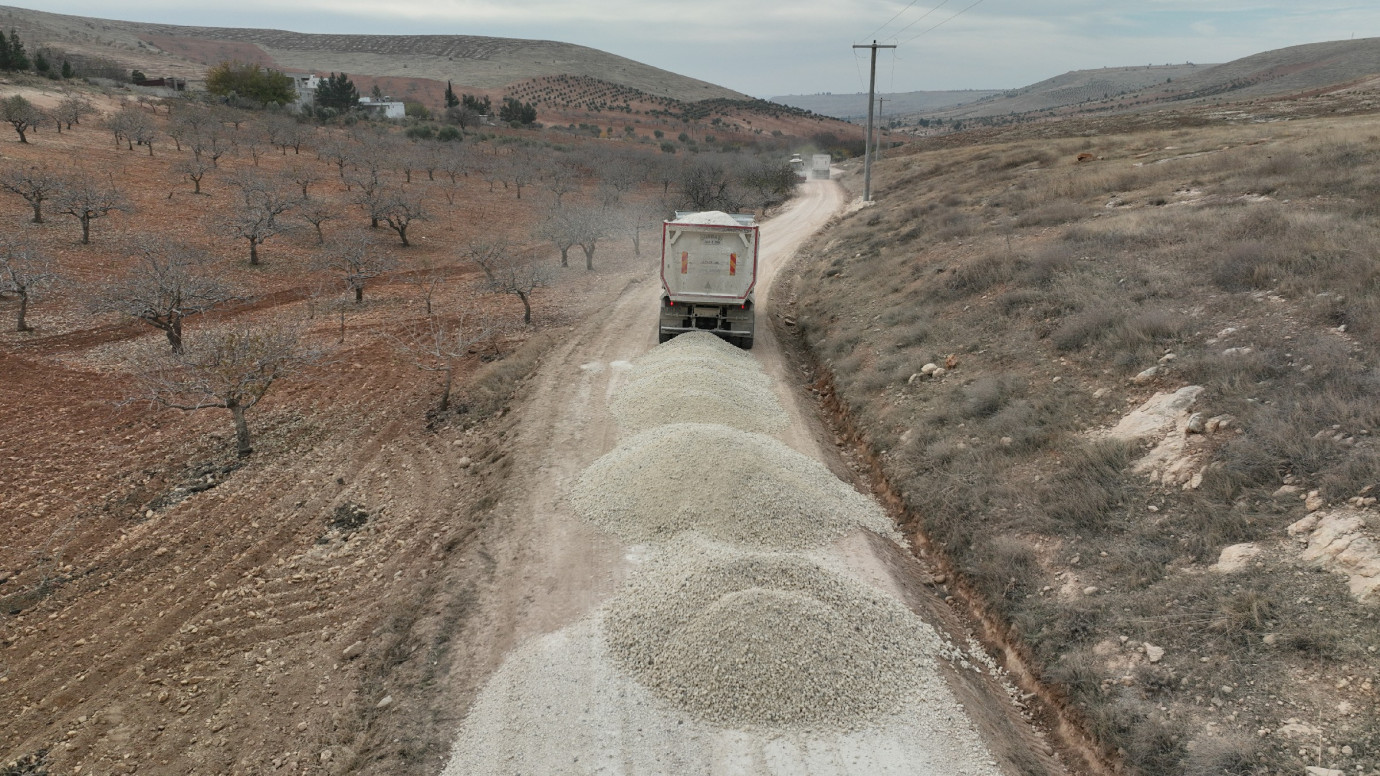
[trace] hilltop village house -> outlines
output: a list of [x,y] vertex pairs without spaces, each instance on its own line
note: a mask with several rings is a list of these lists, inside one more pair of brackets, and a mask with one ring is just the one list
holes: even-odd
[[[293,79],[297,98],[291,107],[298,110],[314,103],[316,90],[322,79],[314,73],[298,72],[288,72],[287,75]],[[386,96],[380,99],[369,97],[361,97],[359,101],[359,109],[378,117],[392,119],[401,119],[405,117],[405,104],[400,101],[392,101]]]

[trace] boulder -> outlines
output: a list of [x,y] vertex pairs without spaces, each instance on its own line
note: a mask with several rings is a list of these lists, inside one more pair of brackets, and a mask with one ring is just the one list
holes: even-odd
[[1288,533],[1305,544],[1300,560],[1322,569],[1347,576],[1350,590],[1354,598],[1364,603],[1380,602],[1380,543],[1369,532],[1361,513],[1353,510],[1318,511],[1289,526]]
[[1218,562],[1209,568],[1219,573],[1232,573],[1240,571],[1246,568],[1252,560],[1260,554],[1261,548],[1253,543],[1241,543],[1224,548],[1220,553]]

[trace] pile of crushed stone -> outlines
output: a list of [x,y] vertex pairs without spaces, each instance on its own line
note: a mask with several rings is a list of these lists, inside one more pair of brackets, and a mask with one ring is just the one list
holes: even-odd
[[743,430],[770,433],[785,427],[788,417],[770,387],[770,382],[760,370],[687,351],[685,357],[662,360],[650,366],[636,361],[629,373],[629,380],[613,396],[609,408],[622,430],[634,433],[665,424],[708,420]]
[[655,695],[709,723],[730,727],[755,726],[855,729],[901,709],[922,690],[923,677],[935,671],[931,656],[941,653],[942,643],[934,630],[899,602],[797,555],[747,553],[689,560],[641,577],[607,607],[604,628],[611,656]]
[[807,549],[835,539],[861,527],[895,538],[891,522],[875,503],[835,477],[823,464],[797,452],[772,437],[715,424],[689,423],[656,427],[628,439],[585,469],[570,498],[576,514],[632,543],[663,542],[690,530],[719,541],[756,549]]

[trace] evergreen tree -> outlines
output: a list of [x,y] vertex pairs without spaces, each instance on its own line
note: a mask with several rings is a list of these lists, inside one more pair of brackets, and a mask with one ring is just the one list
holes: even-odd
[[316,106],[331,108],[342,113],[350,111],[358,106],[359,94],[356,87],[344,72],[338,75],[331,73],[328,78],[319,82],[315,97]]
[[61,78],[68,79],[75,77],[75,71],[67,60],[64,58],[61,69]]
[[30,62],[23,46],[22,42],[17,34],[16,30],[12,28],[10,32],[8,64],[8,69],[21,71],[30,69]]
[[461,104],[475,113],[481,115],[492,115],[492,108],[490,98],[486,96],[481,98],[466,94],[461,96]]
[[42,50],[36,52],[34,60],[34,70],[41,75],[49,75],[51,67]]
[[526,125],[534,123],[536,119],[536,109],[531,103],[524,103],[513,97],[504,97],[499,113],[500,120],[507,122]]
[[448,80],[444,98],[445,106],[447,108],[456,107],[460,105],[460,100],[454,93],[451,82]]
[[10,65],[10,48],[8,40],[4,34],[3,30],[0,30],[0,71],[4,71],[12,69]]

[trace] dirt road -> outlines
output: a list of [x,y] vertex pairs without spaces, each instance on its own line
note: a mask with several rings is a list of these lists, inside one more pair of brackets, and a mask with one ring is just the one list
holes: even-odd
[[[545,362],[521,410],[517,439],[509,438],[519,478],[511,492],[527,495],[509,508],[515,518],[496,556],[507,559],[511,578],[496,580],[497,609],[510,619],[495,647],[504,653],[517,641],[560,628],[586,613],[616,589],[625,572],[624,549],[613,539],[576,518],[564,501],[575,479],[593,461],[614,447],[619,433],[606,402],[619,386],[628,361],[656,346],[655,325],[659,285],[649,258],[646,274],[633,279],[606,314],[595,316],[576,330]],[[809,183],[792,206],[763,226],[758,298],[759,311],[764,309],[778,268],[843,205],[844,191],[833,184]],[[800,409],[786,387],[784,359],[768,326],[761,326],[753,354],[778,381],[778,395],[793,420],[782,438],[791,446],[813,457],[821,457],[809,415]]]
[[[632,280],[608,311],[579,326],[539,369],[507,441],[514,475],[508,493],[523,495],[502,506],[486,551],[495,561],[493,577],[482,594],[468,655],[497,669],[471,706],[446,773],[606,772],[611,773],[805,773],[990,774],[1014,772],[1039,758],[1012,756],[1012,738],[1025,739],[1030,731],[1010,735],[1010,706],[991,674],[968,664],[963,646],[953,647],[947,661],[986,677],[981,688],[940,671],[928,678],[923,700],[893,725],[860,731],[799,733],[718,729],[659,705],[644,689],[612,668],[599,631],[600,607],[658,549],[626,546],[576,517],[567,499],[582,471],[619,442],[607,401],[625,380],[631,360],[654,347],[658,284],[649,266],[647,274]],[[790,206],[763,225],[758,304],[763,311],[779,272],[805,241],[843,207],[845,192],[832,182],[810,182]],[[789,363],[761,314],[754,357],[769,376],[792,422],[777,436],[798,451],[840,468],[810,408],[797,400]],[[914,586],[896,566],[915,562],[884,541],[856,533],[832,546],[819,560],[916,607]],[[977,714],[965,713],[964,704],[981,706]]]

